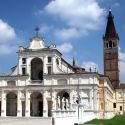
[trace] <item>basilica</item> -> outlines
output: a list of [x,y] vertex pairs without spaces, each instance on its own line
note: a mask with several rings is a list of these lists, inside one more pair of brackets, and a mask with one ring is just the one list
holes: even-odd
[[110,9],[107,19],[107,24],[105,33],[103,37],[104,51],[104,74],[100,74],[95,71],[87,71],[83,68],[76,65],[75,61],[74,59],[72,64],[70,64],[64,59],[61,52],[57,49],[55,44],[46,45],[44,39],[38,35],[31,38],[30,43],[28,47],[19,46],[18,53],[18,61],[17,65],[11,68],[12,72],[10,75],[4,76],[0,76],[0,113],[1,117],[11,116],[22,117],[43,117],[64,118],[75,118],[79,120],[84,122],[96,118],[111,118],[117,114],[124,114],[124,88],[125,88],[124,84],[121,84],[119,78],[119,54],[118,50],[119,46],[119,37],[116,31],[114,23],[113,16]]

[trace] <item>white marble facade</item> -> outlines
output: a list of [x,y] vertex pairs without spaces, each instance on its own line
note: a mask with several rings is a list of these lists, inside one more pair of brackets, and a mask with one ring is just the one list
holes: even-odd
[[[0,76],[0,97],[1,115],[2,117],[9,116],[14,116],[23,117],[21,116],[29,117],[34,116],[47,117],[76,116],[81,113],[81,114],[88,111],[93,112],[98,111],[99,100],[98,96],[99,86],[99,78],[101,77],[98,73],[92,72],[87,72],[85,71],[81,73],[79,72],[76,73],[73,66],[68,63],[62,58],[62,54],[58,51],[55,45],[45,46],[42,37],[33,37],[30,42],[30,46],[26,48],[20,46],[18,53],[18,64],[12,68],[12,74],[8,76]],[[80,109],[80,112],[77,111]]]

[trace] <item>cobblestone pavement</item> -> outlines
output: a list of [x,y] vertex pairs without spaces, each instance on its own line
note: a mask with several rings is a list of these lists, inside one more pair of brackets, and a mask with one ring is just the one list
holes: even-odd
[[38,117],[40,118],[36,117],[26,118],[10,117],[4,117],[6,118],[2,117],[0,119],[0,125],[52,125],[52,121],[51,118],[42,118]]

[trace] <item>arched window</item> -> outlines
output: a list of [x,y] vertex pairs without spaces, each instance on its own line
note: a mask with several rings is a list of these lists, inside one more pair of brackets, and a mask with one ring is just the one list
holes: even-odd
[[13,80],[9,81],[7,81],[7,86],[16,86],[16,82]]
[[106,45],[107,49],[109,47],[107,42]]
[[43,63],[41,59],[39,58],[34,58],[31,62],[31,79],[34,80],[43,80]]
[[67,85],[67,80],[65,79],[59,79],[58,81],[58,85]]
[[115,47],[115,43],[113,41],[113,47]]
[[112,48],[112,41],[109,41],[109,48]]

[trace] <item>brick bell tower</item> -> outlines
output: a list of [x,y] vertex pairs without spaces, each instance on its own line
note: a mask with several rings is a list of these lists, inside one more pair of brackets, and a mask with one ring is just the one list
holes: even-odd
[[103,37],[104,49],[104,75],[108,76],[110,79],[112,83],[114,88],[118,88],[119,86],[119,81],[120,83],[119,78],[119,37],[116,31],[113,19],[114,19],[114,15],[113,17],[112,13],[110,9],[109,12],[107,19],[107,24],[105,34]]

